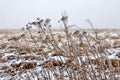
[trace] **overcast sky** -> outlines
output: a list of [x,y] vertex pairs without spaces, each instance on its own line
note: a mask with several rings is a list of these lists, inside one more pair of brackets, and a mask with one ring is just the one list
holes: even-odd
[[33,21],[38,17],[45,18],[51,18],[53,26],[55,27],[59,27],[59,25],[57,22],[61,17],[61,11],[62,13],[65,9],[66,10],[69,16],[69,23],[71,24],[75,24],[81,27],[82,28],[91,28],[87,22],[86,23],[86,19],[90,19],[96,28],[120,28],[120,0],[0,0],[0,28],[20,28],[25,26],[28,22]]

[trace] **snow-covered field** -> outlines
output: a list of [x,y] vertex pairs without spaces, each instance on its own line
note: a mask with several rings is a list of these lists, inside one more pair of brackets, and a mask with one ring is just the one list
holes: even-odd
[[42,35],[38,32],[31,32],[29,35],[27,31],[26,32],[20,31],[21,32],[11,33],[1,33],[0,36],[0,80],[115,80],[113,79],[118,80],[120,79],[120,33],[116,32],[108,32],[104,31],[97,33],[97,37],[96,38],[95,33],[91,33],[87,34],[85,31],[78,33],[83,35],[80,35],[82,36],[76,34],[74,30],[70,38],[71,39],[67,39],[64,32],[54,31],[53,32],[54,36],[47,36],[43,34]]

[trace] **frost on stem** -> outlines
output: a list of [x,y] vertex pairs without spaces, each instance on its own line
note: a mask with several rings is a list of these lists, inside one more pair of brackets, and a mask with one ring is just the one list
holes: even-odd
[[62,16],[61,20],[65,26],[66,28],[68,25],[68,17],[66,12],[65,11],[61,14]]

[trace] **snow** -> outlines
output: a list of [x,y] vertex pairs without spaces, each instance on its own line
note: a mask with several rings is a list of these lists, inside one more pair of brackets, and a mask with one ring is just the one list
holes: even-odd
[[[0,80],[38,80],[38,78],[42,80],[47,79],[49,77],[48,75],[50,74],[50,80],[55,80],[60,79],[58,80],[63,80],[62,77],[65,80],[70,80],[70,78],[68,74],[67,70],[69,70],[69,73],[74,74],[72,73],[73,71],[71,64],[69,67],[65,66],[64,65],[68,59],[71,59],[72,61],[71,57],[66,56],[64,55],[56,56],[52,56],[53,52],[52,51],[48,53],[45,55],[37,54],[36,56],[36,53],[29,54],[29,52],[25,53],[27,54],[21,54],[20,56],[19,52],[10,52],[10,49],[7,47],[11,44],[7,41],[6,37],[5,39],[2,39],[3,41],[0,41],[1,44],[4,41],[4,43],[8,43],[9,44],[6,48],[6,50],[4,49],[0,49],[0,55],[2,55],[2,57],[0,57],[0,59],[3,59],[7,61],[3,63],[1,61],[0,65],[0,69],[5,66],[9,67],[10,69],[15,71],[17,73],[13,76],[3,70],[0,70]],[[98,73],[96,69],[96,65],[92,64],[87,65],[87,63],[86,63],[88,59],[93,60],[98,59],[102,57],[102,58],[106,58],[110,60],[111,59],[115,59],[120,60],[120,58],[117,56],[120,51],[120,48],[114,48],[110,47],[109,49],[105,48],[106,56],[102,53],[96,52],[96,54],[92,55],[93,54],[89,53],[88,52],[89,56],[84,55],[86,54],[80,56],[74,57],[73,61],[70,62],[74,64],[75,64],[75,61],[78,61],[79,66],[81,67],[81,64],[82,62],[85,63],[86,71],[92,70],[91,69],[92,66],[97,76]],[[19,70],[14,69],[11,65],[15,64],[19,64],[23,62],[24,63],[37,63],[37,64],[34,68],[30,69],[26,69],[24,73],[24,70],[23,73],[20,74],[19,72],[22,71],[21,67],[20,65]],[[45,68],[41,65],[44,63],[48,61],[49,62],[53,60],[54,61],[59,61],[63,63],[62,67],[56,66],[48,68]],[[94,45],[96,50],[100,46],[97,44],[96,46],[95,41],[93,41],[89,43],[91,46]],[[113,44],[115,41],[108,38],[104,40],[110,43],[110,45],[114,45]],[[24,57],[27,56],[33,56],[36,58],[34,59],[29,59],[25,60]],[[117,37],[119,35],[117,34],[112,32],[108,34],[110,35],[108,36],[113,36]],[[60,43],[59,42],[58,47],[59,47],[63,50],[66,50],[61,46],[64,46]],[[79,80],[79,76],[77,74],[78,73],[76,69],[74,72],[76,75],[76,79],[77,77]],[[49,51],[48,47],[46,45],[43,50],[45,51]],[[9,60],[8,57],[11,56],[15,57],[15,59]],[[99,36],[103,36],[109,33],[100,33]],[[0,34],[0,37],[5,37],[5,35],[4,34]],[[54,32],[54,34],[62,34],[59,32]],[[116,74],[115,77],[120,77],[120,75],[118,74]],[[30,46],[34,46],[34,43],[31,43]],[[85,40],[82,40],[86,42],[86,40],[87,39],[83,38]],[[60,70],[58,69],[61,69],[61,73],[63,74],[60,74]],[[27,42],[31,41],[30,40],[29,38]],[[19,42],[23,42],[21,39]],[[63,42],[67,41],[68,40],[64,40]],[[51,45],[50,47],[53,49],[53,48]],[[90,79],[88,80],[92,80],[92,79],[88,77]],[[19,34],[15,35],[18,36],[19,36]],[[82,67],[80,70],[82,71]],[[73,54],[72,52],[69,53]],[[42,45],[42,43],[39,44]],[[104,74],[102,73],[101,73],[102,75]],[[77,41],[75,42],[78,43]],[[78,39],[74,39],[76,40]],[[106,71],[107,73],[107,70]]]

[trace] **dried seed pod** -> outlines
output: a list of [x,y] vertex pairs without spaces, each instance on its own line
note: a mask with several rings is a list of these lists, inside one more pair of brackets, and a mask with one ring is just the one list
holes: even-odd
[[34,22],[36,21],[32,22],[32,25],[37,25],[38,23],[39,22]]
[[39,17],[35,20],[40,20],[42,18]]
[[28,30],[31,30],[32,28],[32,26],[26,26],[27,31]]
[[51,20],[48,18],[44,21],[47,23],[50,23]]

